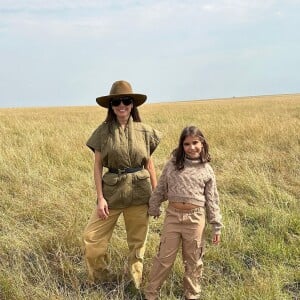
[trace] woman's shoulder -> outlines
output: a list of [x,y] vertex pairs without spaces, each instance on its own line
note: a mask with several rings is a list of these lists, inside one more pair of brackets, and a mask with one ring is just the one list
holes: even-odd
[[104,142],[106,140],[105,137],[107,134],[107,124],[101,123],[93,132],[89,138],[86,143],[87,146],[94,151],[97,150],[101,150]]
[[150,132],[154,130],[155,129],[151,126],[145,123],[141,122],[133,122],[135,128],[138,129],[145,131],[149,131]]
[[158,130],[147,124],[140,122],[133,122],[134,126],[134,128],[138,131],[140,131],[144,133],[148,136],[153,138],[157,140],[160,140],[162,137],[162,133]]
[[107,131],[109,127],[107,122],[103,121],[105,122],[99,123],[101,124],[97,126],[99,127],[96,127],[95,131],[99,132],[103,132]]
[[103,136],[107,135],[109,132],[109,127],[107,123],[105,122],[102,123],[95,128],[91,136],[91,138],[101,138]]

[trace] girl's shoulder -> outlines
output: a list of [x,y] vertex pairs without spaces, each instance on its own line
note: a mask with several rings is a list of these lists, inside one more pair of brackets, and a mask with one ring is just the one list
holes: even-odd
[[202,164],[204,169],[208,172],[207,173],[214,177],[214,171],[211,165],[209,164],[211,163],[206,162]]
[[175,167],[176,163],[175,165],[176,161],[176,160],[174,156],[171,156],[168,160],[166,164],[166,165],[171,166],[175,168]]
[[175,160],[172,156],[171,158],[168,158],[164,164],[163,170],[164,169],[166,171],[176,170],[175,169]]

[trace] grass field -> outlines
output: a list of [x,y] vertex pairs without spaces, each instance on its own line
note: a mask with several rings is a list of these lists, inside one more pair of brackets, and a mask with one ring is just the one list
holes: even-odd
[[[202,129],[210,145],[213,166],[217,179],[224,225],[221,244],[216,248],[210,244],[210,227],[206,229],[207,245],[203,283],[203,299],[248,299],[278,300],[287,299],[300,299],[300,114],[300,94],[292,95],[282,95],[155,104],[145,104],[140,110],[143,121],[162,131],[165,136],[154,155],[158,177],[172,149],[176,146],[179,134],[184,126],[194,124]],[[93,154],[85,145],[86,140],[106,115],[104,108],[96,107],[85,107],[0,109],[0,133],[1,137],[0,166],[0,300],[44,299],[135,299],[127,287],[125,277],[119,285],[108,284],[94,288],[88,287],[81,246],[81,235],[95,202],[95,192],[93,180]],[[111,267],[114,272],[122,274],[127,254],[127,248],[123,220],[119,220],[109,250],[112,260]],[[179,256],[168,280],[164,285],[161,292],[162,299],[182,299],[182,266]],[[163,217],[157,220],[152,220],[145,260],[145,283],[158,242]]]

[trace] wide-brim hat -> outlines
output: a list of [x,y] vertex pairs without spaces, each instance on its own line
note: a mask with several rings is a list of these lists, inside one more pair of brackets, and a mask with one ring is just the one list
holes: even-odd
[[112,99],[122,96],[128,96],[132,97],[134,106],[139,106],[143,104],[146,101],[147,97],[146,95],[137,93],[133,93],[132,87],[131,87],[130,83],[129,83],[125,81],[121,80],[113,83],[109,95],[105,96],[98,97],[96,98],[96,102],[101,106],[107,108],[109,108],[110,102]]

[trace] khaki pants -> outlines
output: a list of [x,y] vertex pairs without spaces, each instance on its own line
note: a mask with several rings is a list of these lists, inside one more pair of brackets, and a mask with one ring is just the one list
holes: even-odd
[[145,250],[145,246],[148,230],[149,218],[147,213],[148,205],[139,205],[121,209],[110,209],[109,216],[106,220],[102,220],[98,217],[96,209],[94,210],[84,231],[83,238],[85,258],[88,271],[89,279],[92,282],[105,280],[109,280],[110,272],[109,267],[109,263],[107,255],[107,250],[109,242],[112,236],[113,230],[121,213],[123,213],[127,235],[127,241],[129,249],[129,255],[128,262],[130,274],[136,287],[139,288],[142,280],[143,264],[143,259]]
[[205,212],[204,208],[200,207],[192,210],[186,211],[179,210],[169,206],[166,211],[166,215],[163,228],[158,254],[154,257],[152,266],[149,277],[149,282],[146,288],[145,293],[146,299],[151,300],[158,299],[160,287],[166,279],[171,269],[174,262],[181,242],[182,244],[182,254],[185,271],[183,281],[185,297],[189,299],[199,299],[201,290],[200,285],[203,264],[202,260],[203,254],[203,233],[205,225]]

